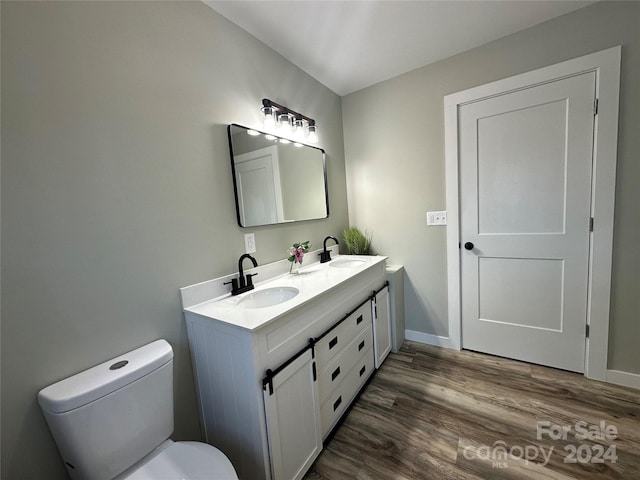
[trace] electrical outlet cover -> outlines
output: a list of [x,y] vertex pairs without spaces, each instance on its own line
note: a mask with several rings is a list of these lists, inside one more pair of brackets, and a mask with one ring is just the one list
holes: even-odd
[[446,215],[446,211],[434,211],[432,212],[427,212],[426,214],[427,222],[427,226],[447,225]]
[[256,252],[256,248],[255,235],[254,233],[244,234],[245,248],[245,253],[254,253]]

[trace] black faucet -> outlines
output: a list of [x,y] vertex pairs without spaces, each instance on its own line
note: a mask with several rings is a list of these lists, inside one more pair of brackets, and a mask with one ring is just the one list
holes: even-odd
[[249,254],[243,254],[239,259],[238,264],[239,278],[233,278],[230,282],[226,282],[223,284],[232,284],[232,289],[231,294],[234,296],[254,289],[252,277],[257,275],[257,273],[251,274],[246,274],[246,279],[243,270],[243,262],[246,258],[250,259],[254,267],[258,266],[256,259]]
[[320,257],[320,263],[325,263],[330,261],[331,259],[331,253],[327,248],[327,241],[330,239],[334,240],[336,244],[339,244],[338,240],[334,237],[332,236],[328,236],[324,239],[323,244],[323,251],[317,255],[321,256]]

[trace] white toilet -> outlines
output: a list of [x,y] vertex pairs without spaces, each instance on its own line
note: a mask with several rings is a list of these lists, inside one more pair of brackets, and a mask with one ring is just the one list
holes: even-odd
[[231,463],[222,452],[210,445],[198,442],[174,442],[168,438],[173,431],[173,354],[171,346],[164,340],[159,340],[47,387],[39,392],[38,400],[71,478],[87,480],[238,480],[237,475]]

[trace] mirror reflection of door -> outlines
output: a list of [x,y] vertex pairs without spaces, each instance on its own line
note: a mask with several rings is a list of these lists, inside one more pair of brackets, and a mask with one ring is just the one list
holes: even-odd
[[243,226],[252,226],[276,223],[284,221],[278,154],[276,145],[235,156],[235,170],[240,219]]

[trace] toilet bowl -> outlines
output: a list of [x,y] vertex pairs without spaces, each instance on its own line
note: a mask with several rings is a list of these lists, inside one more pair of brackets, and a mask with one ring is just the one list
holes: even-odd
[[205,479],[220,480],[234,480],[238,478],[232,464],[222,452],[213,446],[199,442],[174,442],[168,439],[166,442],[139,463],[113,480],[147,480],[178,479],[201,480]]
[[237,475],[232,464],[221,451],[210,445],[199,442],[174,442],[168,438],[173,431],[173,352],[166,340],[159,340],[49,386],[37,393],[39,403],[71,479],[99,480],[238,480]]

